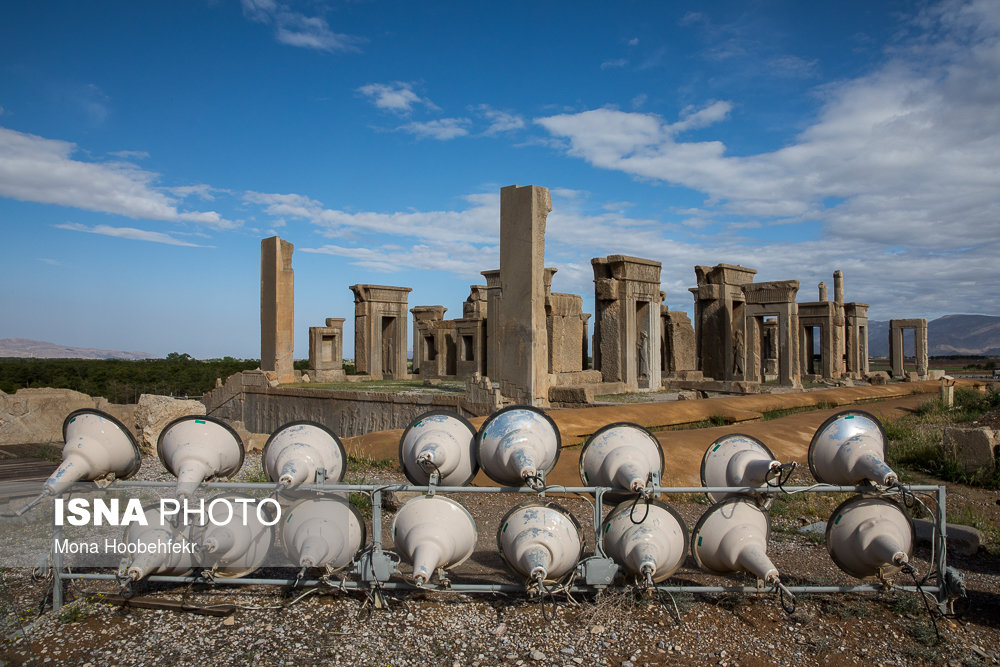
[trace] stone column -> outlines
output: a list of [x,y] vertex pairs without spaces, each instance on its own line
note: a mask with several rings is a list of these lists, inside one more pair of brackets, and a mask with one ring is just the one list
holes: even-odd
[[261,370],[275,374],[278,383],[294,382],[293,357],[294,333],[294,276],[292,268],[293,245],[275,236],[261,240]]
[[[500,263],[500,296],[497,329],[503,363],[496,369],[502,395],[515,401],[537,406],[548,406],[548,368],[547,335],[545,323],[545,291],[544,238],[546,218],[552,207],[549,191],[541,186],[513,186],[501,188]],[[493,310],[488,305],[489,317],[493,318]]]
[[499,320],[499,305],[501,294],[499,269],[481,272],[487,283],[486,289],[487,295],[486,320],[486,374],[491,380],[498,379],[498,367],[501,362],[502,351],[499,342],[497,328]]
[[897,325],[897,320],[890,320],[889,341],[890,369],[891,377],[900,378],[904,376],[904,366],[903,327]]
[[920,319],[918,325],[914,327],[915,352],[917,371],[918,375],[922,378],[926,378],[928,374],[929,361],[928,356],[928,329],[926,319]]
[[842,270],[835,270],[834,275],[834,297],[835,309],[832,336],[832,362],[830,377],[839,378],[845,375],[846,371],[845,357],[846,353],[846,327],[843,274]]
[[818,285],[818,301],[824,302],[828,300],[827,286],[825,282],[820,282]]

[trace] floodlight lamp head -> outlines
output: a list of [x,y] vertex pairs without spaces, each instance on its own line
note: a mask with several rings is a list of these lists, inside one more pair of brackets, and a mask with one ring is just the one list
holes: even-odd
[[438,494],[433,496],[427,495],[414,498],[404,504],[397,513],[393,522],[392,531],[395,547],[401,551],[403,557],[413,564],[413,579],[419,587],[425,585],[437,569],[450,569],[459,565],[472,555],[476,545],[478,534],[476,524],[470,513],[456,501]]
[[897,571],[909,563],[915,543],[915,529],[911,518],[899,504],[891,500],[860,495],[849,499],[836,508],[827,523],[826,544],[831,557],[840,569],[852,576],[859,578],[874,576],[882,577]]
[[497,536],[498,550],[509,567],[527,580],[545,582],[558,580],[576,567],[582,555],[584,545],[580,524],[567,510],[552,502],[529,501],[510,510],[501,521]]
[[214,417],[199,415],[187,415],[174,420],[165,427],[158,438],[157,450],[164,467],[179,480],[176,489],[179,498],[190,498],[201,483],[212,478],[233,476],[241,468],[244,458],[244,447],[239,435],[230,425]]
[[216,576],[230,578],[245,576],[264,565],[271,548],[273,540],[272,517],[267,517],[267,522],[263,521],[255,499],[237,494],[220,494],[205,502],[209,516],[213,516],[214,504],[219,503],[232,511],[221,521],[212,520],[192,529],[192,541],[199,546],[199,552],[206,560],[204,564],[212,567]]
[[534,487],[540,486],[539,480],[549,473],[555,466],[561,450],[561,440],[558,428],[553,420],[540,409],[530,406],[509,406],[494,413],[484,422],[476,436],[477,458],[485,473],[496,482],[506,485],[528,485]]
[[811,441],[808,453],[810,470],[817,481],[834,485],[854,485],[870,482],[887,488],[898,483],[898,475],[885,463],[886,455],[887,437],[884,429],[878,419],[869,413],[858,410],[846,410],[833,415],[818,428]]
[[123,541],[128,546],[127,553],[134,554],[126,567],[126,576],[133,581],[138,581],[150,575],[184,576],[192,570],[194,565],[193,558],[186,547],[190,541],[190,527],[182,523],[173,523],[162,515],[159,502],[142,507],[145,525],[139,522],[130,523],[124,532]]
[[98,480],[112,474],[119,479],[126,479],[136,473],[141,465],[141,451],[132,433],[119,421],[107,413],[94,409],[85,408],[70,413],[63,422],[63,437],[65,444],[62,451],[63,461],[43,485],[43,494],[53,496],[66,491],[74,482]]
[[326,482],[340,483],[346,471],[346,454],[342,443],[333,431],[321,424],[310,421],[301,420],[287,423],[271,434],[264,447],[262,454],[262,463],[264,471],[269,480],[277,483],[284,489],[294,488],[302,484],[316,483],[318,470],[324,469]]
[[772,584],[779,584],[779,572],[767,555],[767,542],[769,537],[770,525],[768,514],[749,498],[736,496],[719,502],[709,508],[696,524],[691,537],[692,555],[701,570],[714,574],[730,574],[743,571],[751,573],[759,579]]
[[634,523],[632,516],[632,502],[626,501],[614,508],[604,523],[604,550],[629,573],[650,583],[658,583],[670,577],[683,563],[688,551],[688,533],[682,518],[671,506],[653,499],[648,506],[648,513],[642,523]]
[[438,472],[438,484],[442,486],[465,486],[473,480],[479,469],[475,443],[476,430],[467,419],[455,413],[441,410],[426,413],[413,420],[407,427],[400,440],[399,455],[401,466],[408,480],[415,485],[429,485],[433,473]]
[[[735,433],[722,436],[709,445],[703,457],[701,468],[701,484],[706,487],[758,487],[764,485],[772,471],[781,468],[781,464],[765,444],[749,435]],[[714,503],[738,494],[734,492],[710,492],[706,494]]]
[[647,429],[633,423],[621,422],[607,425],[598,430],[587,441],[580,453],[579,470],[583,484],[589,486],[605,486],[645,494],[648,483],[654,476],[658,478],[662,475],[664,463],[663,453],[658,441]]
[[292,505],[282,517],[280,536],[286,555],[296,567],[326,567],[330,569],[338,569],[349,565],[365,540],[365,524],[357,509],[345,498],[338,496],[325,496],[321,498],[303,499]]

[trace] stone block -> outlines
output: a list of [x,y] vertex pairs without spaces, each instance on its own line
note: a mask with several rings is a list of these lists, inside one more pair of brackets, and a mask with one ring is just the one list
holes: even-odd
[[166,396],[142,394],[139,399],[135,414],[135,432],[138,438],[139,444],[144,453],[155,453],[158,437],[165,426],[173,420],[183,416],[192,415],[206,415],[205,405],[199,401],[176,399]]
[[940,369],[931,369],[933,370],[928,370],[927,379],[934,380],[938,380],[942,379],[945,375],[945,371]]
[[[985,540],[982,532],[970,526],[948,523],[946,527],[947,547],[949,552],[967,556],[975,555]],[[925,544],[930,544],[934,533],[934,522],[924,519],[914,519],[914,525],[918,543]]]
[[72,411],[84,408],[95,408],[108,411],[107,402],[103,399],[96,399],[80,392],[66,389],[43,388],[19,389],[15,394],[0,394],[0,445],[32,444],[62,442],[62,425],[65,418]]
[[593,403],[594,399],[594,389],[590,386],[555,386],[549,387],[548,398],[551,403],[562,403],[585,404]]
[[888,373],[884,371],[875,371],[867,374],[867,380],[873,385],[884,385],[888,383],[890,378]]
[[942,447],[949,453],[955,456],[963,472],[967,474],[973,474],[982,470],[992,470],[995,465],[995,451],[998,444],[998,436],[996,431],[988,428],[954,428],[950,427],[944,429]]

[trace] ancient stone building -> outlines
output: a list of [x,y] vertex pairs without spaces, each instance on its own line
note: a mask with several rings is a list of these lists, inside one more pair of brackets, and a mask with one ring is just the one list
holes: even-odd
[[746,283],[742,287],[746,301],[742,309],[743,326],[736,326],[733,343],[734,371],[735,378],[756,382],[764,382],[764,370],[762,360],[765,356],[763,331],[766,321],[771,317],[776,321],[777,367],[778,383],[783,386],[801,386],[798,344],[798,304],[794,301],[800,283],[793,280],[756,283]]
[[411,288],[376,285],[359,284],[350,286],[355,296],[355,372],[370,375],[372,379],[403,379],[408,377],[407,330],[407,299]]
[[414,319],[414,351],[413,370],[423,379],[446,378],[466,378],[476,373],[485,374],[487,354],[486,347],[487,305],[486,286],[472,285],[468,299],[463,304],[463,318],[444,321],[445,306],[418,306],[411,309]]
[[926,378],[928,374],[928,360],[927,319],[900,319],[890,320],[889,345],[891,376],[897,378],[907,377],[904,366],[904,330],[909,329],[913,330],[916,367],[916,374],[921,378]]
[[342,380],[346,377],[343,368],[343,324],[346,318],[326,318],[324,327],[317,326],[309,328],[309,374],[313,381],[328,382]]
[[293,356],[294,336],[294,275],[292,267],[293,244],[274,236],[261,240],[261,270],[260,274],[261,290],[260,318],[261,322],[261,370],[274,375],[273,379],[280,383],[294,382]]
[[661,385],[661,321],[660,262],[621,255],[591,259],[595,282],[594,368],[600,371],[604,382],[622,382],[628,390],[657,390]]
[[743,337],[743,307],[746,300],[742,286],[753,282],[756,270],[737,265],[719,264],[714,267],[696,266],[697,287],[690,290],[694,296],[694,324],[696,336],[696,354],[699,361],[699,368],[705,377],[720,380],[731,380],[744,373],[736,373],[734,348],[738,329]]
[[829,301],[826,283],[818,284],[818,301],[795,303],[798,281],[752,282],[757,271],[745,267],[721,264],[714,267],[695,266],[698,287],[690,289],[695,299],[696,356],[699,368],[707,379],[761,382],[777,380],[780,385],[799,386],[803,375],[810,379],[864,378],[868,374],[867,304],[844,302],[844,285],[842,271],[834,271],[834,301]]

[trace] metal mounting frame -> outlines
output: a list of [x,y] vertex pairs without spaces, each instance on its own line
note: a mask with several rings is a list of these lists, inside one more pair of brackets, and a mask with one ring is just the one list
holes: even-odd
[[[528,593],[528,584],[461,584],[450,582],[417,586],[409,582],[391,579],[398,570],[399,556],[383,548],[382,506],[383,492],[529,494],[544,497],[546,493],[590,494],[593,499],[585,498],[593,509],[594,554],[583,558],[578,565],[574,583],[566,588],[571,593],[598,593],[612,585],[620,567],[604,552],[602,524],[603,494],[615,490],[608,487],[550,485],[537,490],[527,487],[446,487],[433,484],[424,486],[404,484],[377,485],[371,484],[332,484],[322,483],[300,485],[302,490],[321,492],[364,492],[372,495],[372,542],[357,554],[352,571],[359,580],[339,580],[336,587],[346,590],[369,590],[376,586],[386,590],[409,591],[428,591],[443,590],[465,593]],[[952,597],[961,586],[961,573],[947,565],[946,487],[942,485],[910,485],[907,492],[934,493],[936,503],[934,556],[939,582],[919,587],[908,585],[893,585],[894,589],[907,592],[934,594],[940,609],[947,610]],[[116,580],[116,574],[70,572],[64,568],[62,554],[54,551],[52,560],[54,582],[53,607],[58,610],[64,603],[64,582],[71,580]],[[658,482],[651,490],[652,496],[714,492],[731,492],[777,496],[782,492],[773,487],[659,487]],[[212,584],[229,585],[321,586],[330,582],[324,579],[239,577],[213,580]],[[658,584],[655,589],[667,593],[762,593],[760,586],[711,586]],[[877,593],[886,591],[884,583],[847,586],[786,586],[790,593]],[[874,493],[871,486],[841,486],[818,484],[811,486],[783,487],[786,493]],[[200,489],[274,490],[276,485],[272,483],[204,482]],[[165,482],[115,480],[111,485],[111,489],[173,488],[174,484]],[[146,579],[153,582],[189,583],[199,581],[199,576],[177,576],[153,575]],[[54,541],[62,539],[62,527],[53,526]],[[901,492],[897,489],[887,489],[879,495],[894,496]]]

